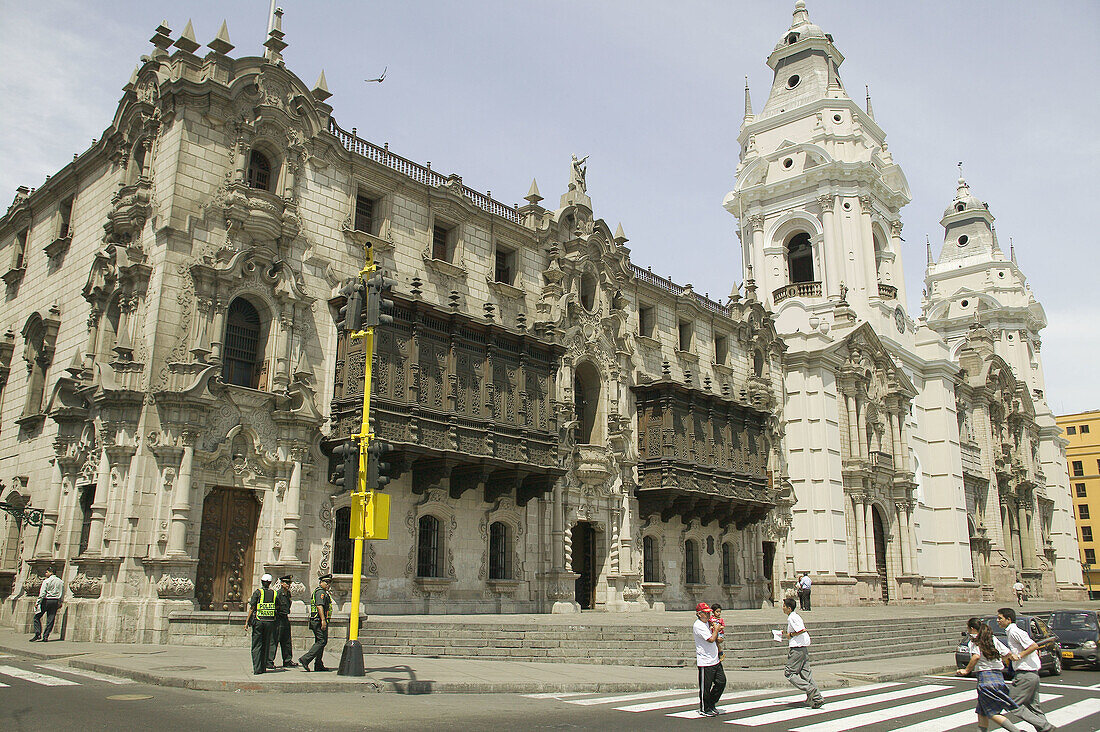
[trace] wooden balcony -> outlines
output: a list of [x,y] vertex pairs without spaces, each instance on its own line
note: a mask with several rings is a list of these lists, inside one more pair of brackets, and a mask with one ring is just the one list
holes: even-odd
[[816,282],[805,282],[786,285],[773,291],[772,298],[774,303],[777,304],[791,297],[820,297],[822,294],[822,283],[818,281]]

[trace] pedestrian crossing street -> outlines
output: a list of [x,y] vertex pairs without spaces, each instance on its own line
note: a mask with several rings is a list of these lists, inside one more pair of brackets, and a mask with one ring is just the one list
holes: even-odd
[[[959,729],[972,729],[976,724],[976,691],[972,681],[951,677],[925,678],[919,683],[877,683],[823,692],[827,703],[820,709],[808,708],[803,693],[787,694],[774,691],[739,691],[725,694],[717,707],[722,714],[714,721],[749,730],[788,730],[792,732],[838,732],[884,730],[895,732],[948,732]],[[528,698],[556,700],[564,704],[632,713],[662,714],[675,719],[700,719],[697,689],[684,689],[611,695],[576,693],[525,694]],[[1100,686],[1068,686],[1066,691],[1052,684],[1045,685],[1039,699],[1050,722],[1058,728],[1092,732],[1100,728]]]
[[[43,663],[33,666],[41,671],[26,669],[10,665],[3,665],[0,661],[0,688],[11,688],[14,681],[30,683],[39,686],[54,687],[77,686],[85,685],[90,681],[94,681],[117,685],[133,684],[132,680],[86,670],[74,668],[60,664]],[[52,673],[42,673],[47,670]]]

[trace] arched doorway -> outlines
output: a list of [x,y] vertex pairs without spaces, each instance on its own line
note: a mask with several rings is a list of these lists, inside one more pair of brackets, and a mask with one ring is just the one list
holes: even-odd
[[572,536],[572,571],[579,576],[575,581],[575,599],[582,609],[593,609],[595,605],[595,590],[598,577],[598,569],[596,559],[595,529],[591,523],[582,521],[577,523],[573,529]]
[[873,524],[875,559],[876,571],[879,578],[883,604],[889,604],[889,590],[887,568],[887,550],[885,527],[879,510],[876,505],[872,510],[873,516]]
[[789,284],[815,282],[814,275],[813,254],[812,243],[810,234],[803,232],[795,235],[787,242]]
[[577,444],[599,444],[602,440],[602,434],[599,428],[599,415],[601,383],[599,373],[591,363],[585,362],[577,365],[575,370],[574,383],[575,414],[579,423],[577,427],[576,440]]
[[253,555],[259,511],[259,505],[250,490],[227,488],[214,488],[205,498],[203,506],[196,588],[196,597],[202,610],[244,610],[251,587],[253,571]]

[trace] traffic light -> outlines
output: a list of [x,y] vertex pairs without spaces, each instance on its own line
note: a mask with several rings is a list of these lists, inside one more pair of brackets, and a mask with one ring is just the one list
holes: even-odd
[[334,466],[330,481],[339,488],[335,493],[352,492],[357,490],[359,459],[359,447],[353,439],[347,439],[333,449]]
[[363,318],[364,286],[361,280],[357,279],[354,283],[348,283],[341,291],[345,298],[345,303],[339,307],[336,321],[337,329],[341,331],[356,332],[362,330],[363,324]]
[[385,461],[385,456],[393,449],[391,445],[381,440],[373,440],[367,450],[368,454],[367,469],[367,490],[383,489],[391,480],[399,477],[399,468],[394,463]]
[[366,281],[366,312],[363,322],[363,327],[370,328],[385,324],[389,324],[393,322],[392,310],[394,305],[393,301],[388,297],[393,285],[393,280],[381,274],[375,274]]

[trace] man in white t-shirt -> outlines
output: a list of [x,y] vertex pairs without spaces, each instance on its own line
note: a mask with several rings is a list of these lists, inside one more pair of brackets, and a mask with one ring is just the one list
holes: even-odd
[[795,600],[787,597],[783,603],[783,609],[787,617],[787,627],[782,636],[789,638],[788,658],[785,666],[784,673],[789,682],[807,695],[807,702],[812,708],[817,709],[824,705],[824,700],[813,679],[812,672],[808,664],[810,637],[801,618],[795,611]]
[[1019,579],[1013,584],[1013,589],[1018,600],[1018,604],[1022,607],[1023,602],[1025,597],[1025,591],[1026,589],[1023,583]]
[[1006,633],[1007,645],[1011,652],[1011,658],[1015,672],[1010,691],[1011,698],[1019,707],[1015,713],[1023,720],[1035,727],[1038,732],[1048,732],[1054,728],[1041,710],[1039,702],[1039,680],[1038,673],[1041,667],[1037,643],[1022,629],[1016,623],[1016,611],[1009,606],[998,610],[997,623]]
[[812,582],[808,573],[804,573],[800,577],[797,584],[799,602],[801,610],[806,611],[811,611],[811,588]]
[[723,693],[726,683],[724,671],[719,658],[719,652],[716,642],[720,627],[713,622],[710,607],[702,601],[696,607],[697,619],[693,626],[693,632],[699,676],[700,700],[700,715],[711,717],[719,714],[716,705]]

